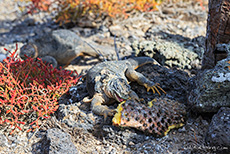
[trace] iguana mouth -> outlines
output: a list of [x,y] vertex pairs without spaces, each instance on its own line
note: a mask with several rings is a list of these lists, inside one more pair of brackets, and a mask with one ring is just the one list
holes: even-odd
[[125,100],[124,99],[120,97],[116,92],[115,94],[115,98],[116,96],[117,101],[121,102]]

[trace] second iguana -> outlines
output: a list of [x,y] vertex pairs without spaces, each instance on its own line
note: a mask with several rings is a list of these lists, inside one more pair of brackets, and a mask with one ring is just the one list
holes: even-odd
[[[113,53],[113,49],[112,47],[104,46],[100,45],[93,41],[89,41],[77,35],[76,33],[69,30],[63,29],[59,29],[51,32],[46,33],[44,36],[37,38],[29,40],[29,42],[21,47],[19,55],[21,59],[25,60],[27,57],[36,58],[40,58],[45,61],[54,65],[54,60],[55,62],[55,67],[57,64],[65,66],[68,66],[71,62],[71,61],[75,59],[76,57],[81,56],[89,55],[94,57],[98,57],[100,55],[91,47],[93,47],[101,51],[104,56],[109,57],[110,57],[111,53]],[[48,56],[50,57],[45,57]]]

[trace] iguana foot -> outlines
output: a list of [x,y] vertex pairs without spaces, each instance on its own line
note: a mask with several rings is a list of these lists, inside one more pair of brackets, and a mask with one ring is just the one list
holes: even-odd
[[96,94],[90,99],[87,97],[86,96],[83,100],[83,102],[87,103],[91,102],[91,109],[94,114],[100,115],[104,116],[104,120],[106,120],[108,116],[114,116],[114,115],[116,112],[116,110],[110,109],[105,105],[104,104],[106,97],[104,95],[100,94],[96,93],[98,94]]
[[107,117],[110,116],[114,116],[117,111],[112,109],[110,109],[106,106],[102,105],[97,105],[92,107],[92,112],[98,115],[103,115],[104,117],[104,121],[106,121]]
[[83,102],[86,103],[90,103],[91,102],[93,98],[89,99],[89,97],[85,97],[84,99],[83,97]]
[[106,121],[107,117],[110,116],[114,116],[117,112],[117,110],[111,109],[107,109],[103,111],[104,115],[103,114],[104,118],[104,121]]
[[152,93],[156,93],[157,92],[161,97],[161,94],[158,89],[160,89],[165,95],[166,93],[159,85],[161,84],[157,83],[152,86],[148,85],[149,84],[144,84],[144,85],[147,89],[147,93],[150,89],[154,92]]

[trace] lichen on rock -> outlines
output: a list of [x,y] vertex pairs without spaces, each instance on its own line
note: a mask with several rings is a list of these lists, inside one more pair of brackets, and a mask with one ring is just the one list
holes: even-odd
[[199,63],[200,62],[199,55],[192,50],[194,49],[186,48],[183,44],[179,44],[174,42],[158,39],[160,40],[154,41],[155,40],[151,41],[134,42],[132,45],[133,50],[135,51],[137,56],[147,56],[151,57],[155,59],[162,65],[166,65],[170,67],[175,66],[181,68],[187,68],[189,69],[194,68],[199,64],[195,64],[198,62]]
[[218,76],[220,77],[216,77],[214,76],[210,79],[214,82],[219,82],[230,81],[230,73],[225,73],[227,74],[222,73],[218,73]]

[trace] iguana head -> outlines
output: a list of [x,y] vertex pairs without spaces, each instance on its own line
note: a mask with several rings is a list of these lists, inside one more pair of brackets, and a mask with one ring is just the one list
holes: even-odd
[[20,48],[20,52],[19,54],[20,58],[24,59],[23,60],[27,59],[27,57],[36,58],[38,55],[38,51],[37,46],[31,43],[29,43],[24,45]]
[[104,91],[107,96],[111,98],[113,98],[118,101],[121,102],[128,99],[129,97],[130,91],[131,93],[131,88],[127,81],[128,80],[126,80],[122,78],[114,78],[110,80],[105,87]]

